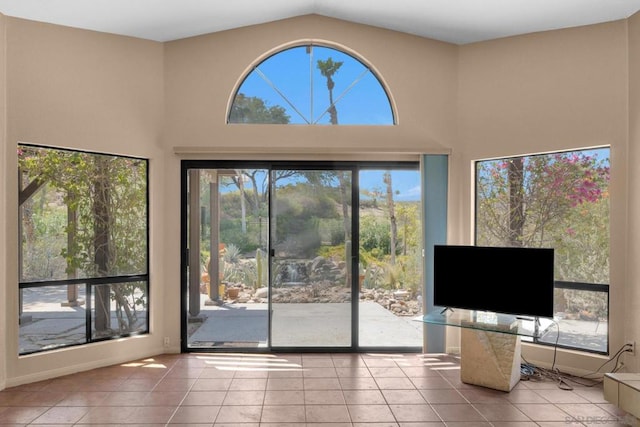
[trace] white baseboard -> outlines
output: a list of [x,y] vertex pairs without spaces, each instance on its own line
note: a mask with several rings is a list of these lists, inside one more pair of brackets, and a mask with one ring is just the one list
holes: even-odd
[[134,360],[146,358],[168,353],[167,349],[161,347],[146,349],[136,352],[129,351],[125,354],[110,357],[102,359],[95,359],[78,364],[78,363],[72,365],[41,371],[35,373],[9,378],[1,385],[0,390],[25,384],[27,384],[82,372],[90,370],[128,362]]

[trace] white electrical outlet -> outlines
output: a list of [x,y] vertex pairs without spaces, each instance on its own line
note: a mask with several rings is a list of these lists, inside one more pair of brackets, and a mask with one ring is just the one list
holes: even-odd
[[164,345],[165,347],[169,347],[170,345],[170,338],[168,337],[164,337]]
[[628,341],[626,351],[632,354],[633,355],[635,355],[636,348],[635,347],[635,341]]

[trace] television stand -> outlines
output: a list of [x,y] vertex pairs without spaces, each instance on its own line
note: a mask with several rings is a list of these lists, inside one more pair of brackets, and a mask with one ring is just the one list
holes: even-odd
[[530,318],[521,318],[516,316],[497,313],[456,309],[455,311],[446,309],[441,312],[430,313],[418,319],[426,323],[457,327],[461,328],[460,361],[460,374],[462,382],[508,392],[520,381],[521,348],[521,336],[536,337],[540,332],[538,319]]
[[453,308],[447,307],[445,307],[441,312],[440,310],[440,315],[444,315],[449,311],[451,311],[452,314],[454,312]]

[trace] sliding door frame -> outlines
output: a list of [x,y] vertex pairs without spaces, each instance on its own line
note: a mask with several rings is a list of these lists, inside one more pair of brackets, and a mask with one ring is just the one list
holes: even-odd
[[[359,171],[364,170],[393,169],[420,171],[420,162],[415,161],[267,161],[243,160],[181,160],[181,203],[180,246],[181,260],[180,264],[181,308],[181,351],[185,353],[190,352],[235,352],[240,351],[248,353],[289,352],[421,352],[422,348],[402,346],[396,347],[369,346],[363,347],[359,345],[359,279],[357,274],[351,274],[351,345],[342,347],[272,347],[271,342],[271,314],[268,315],[268,326],[269,334],[267,347],[227,348],[190,348],[188,344],[188,317],[189,309],[187,305],[189,288],[187,272],[189,267],[188,234],[188,175],[190,170],[197,169],[264,169],[269,171],[290,169],[303,170],[347,170],[352,172],[351,205],[351,272],[357,272],[359,264],[360,231],[359,226],[360,209],[359,184]],[[271,232],[269,232],[268,263],[269,288],[271,285]],[[271,213],[273,200],[271,196],[273,183],[269,182],[268,189],[269,209]],[[268,312],[271,313],[271,297],[268,299]]]

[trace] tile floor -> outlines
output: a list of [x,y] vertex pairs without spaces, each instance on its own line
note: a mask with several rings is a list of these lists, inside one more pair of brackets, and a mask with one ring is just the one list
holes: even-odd
[[48,426],[97,425],[283,427],[337,427],[494,426],[632,425],[637,422],[604,400],[601,385],[587,386],[571,382],[572,390],[563,390],[552,380],[523,380],[509,393],[460,383],[458,360],[452,356],[415,354],[191,354],[165,355],[12,388],[0,391],[0,425],[23,426],[29,425]]

